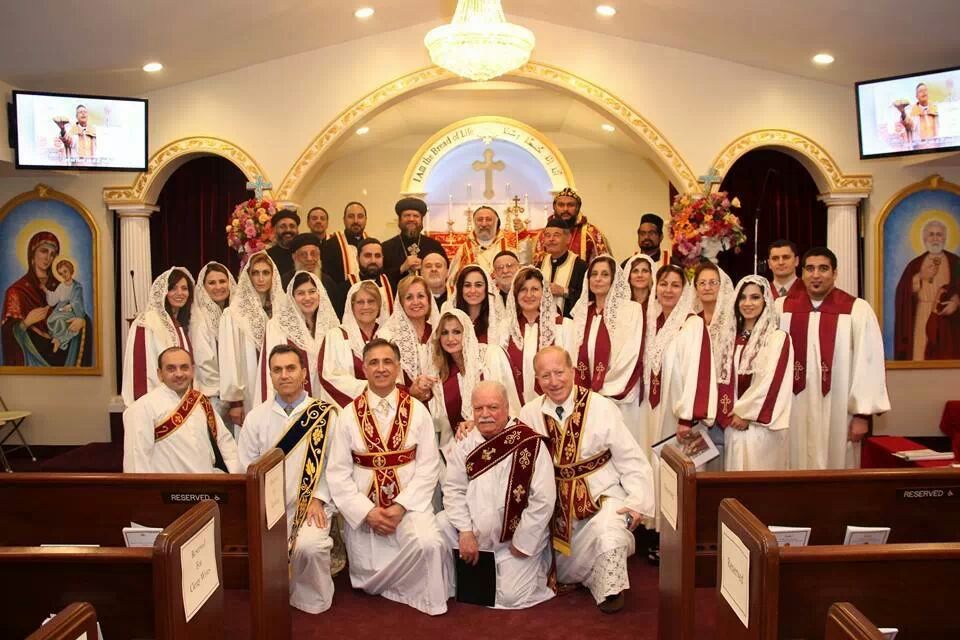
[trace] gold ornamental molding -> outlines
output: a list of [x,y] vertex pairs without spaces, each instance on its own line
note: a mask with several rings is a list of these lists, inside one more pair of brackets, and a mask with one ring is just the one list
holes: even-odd
[[[699,189],[695,175],[677,151],[651,123],[621,100],[598,86],[561,69],[537,62],[531,62],[504,76],[504,79],[543,85],[560,89],[576,96],[621,124],[627,133],[650,146],[670,180],[680,191],[694,191]],[[293,200],[305,177],[321,164],[322,157],[347,134],[351,133],[360,121],[373,115],[411,94],[415,94],[446,84],[451,84],[462,81],[459,77],[439,67],[431,67],[404,76],[376,89],[340,113],[310,144],[300,156],[275,193],[276,200]]]
[[212,137],[188,137],[171,142],[156,152],[149,160],[146,171],[138,174],[132,185],[125,187],[104,187],[103,198],[108,207],[115,205],[151,205],[155,203],[161,189],[167,178],[180,166],[192,157],[200,155],[218,155],[232,162],[251,180],[257,176],[266,176],[255,160],[239,147],[225,140]]
[[765,129],[747,133],[733,141],[718,155],[713,164],[721,179],[740,156],[752,150],[762,148],[778,148],[789,152],[807,167],[822,193],[868,193],[872,191],[873,179],[870,174],[844,174],[835,161],[825,148],[813,140],[797,132],[777,129]]

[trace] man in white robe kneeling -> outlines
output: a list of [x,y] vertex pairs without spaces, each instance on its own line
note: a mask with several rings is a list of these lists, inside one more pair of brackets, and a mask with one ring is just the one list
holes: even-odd
[[160,353],[158,359],[158,377],[161,384],[129,406],[123,413],[124,435],[123,471],[127,473],[239,473],[242,469],[238,456],[236,442],[207,398],[193,386],[195,368],[192,355],[181,347],[170,347]]
[[574,384],[574,370],[568,351],[551,345],[538,352],[533,363],[537,380],[545,394],[524,405],[519,420],[547,436],[555,469],[557,501],[552,528],[558,583],[580,583],[589,589],[602,612],[613,613],[623,608],[625,591],[629,586],[627,559],[635,550],[633,531],[644,517],[651,518],[654,513],[653,477],[649,463],[623,422],[620,411],[614,401]]
[[462,441],[452,443],[447,450],[447,467],[443,485],[444,511],[437,518],[451,546],[459,549],[459,555],[468,564],[477,565],[480,550],[493,552],[496,566],[495,608],[518,609],[533,606],[554,597],[555,593],[548,583],[552,557],[549,528],[555,505],[556,491],[549,449],[542,436],[528,426],[510,417],[507,390],[495,380],[478,383],[472,394],[473,428]]
[[282,343],[271,350],[268,361],[269,372],[275,393],[272,401],[258,405],[245,418],[239,439],[240,460],[246,467],[272,448],[279,448],[284,454],[285,495],[290,566],[290,605],[313,615],[326,611],[332,604],[334,586],[331,576],[331,553],[333,542],[330,536],[330,526],[333,510],[325,475],[326,455],[337,413],[334,406],[311,397],[304,390],[307,372],[296,348]]
[[452,581],[453,561],[437,524],[431,501],[440,476],[440,458],[432,419],[424,405],[395,384],[401,367],[399,351],[395,344],[376,338],[366,344],[363,351],[363,370],[368,382],[367,389],[341,411],[334,433],[326,476],[334,503],[346,521],[345,536],[352,587],[410,606],[429,615],[444,614],[453,591]]

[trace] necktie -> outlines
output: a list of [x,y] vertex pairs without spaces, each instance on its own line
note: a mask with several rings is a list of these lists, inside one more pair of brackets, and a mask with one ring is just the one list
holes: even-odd
[[380,416],[385,418],[389,415],[390,409],[390,405],[386,398],[382,398],[377,406],[377,411]]
[[561,406],[557,406],[555,410],[556,413],[559,420],[562,421],[563,419],[564,408]]
[[289,416],[292,412],[293,408],[292,405],[285,405],[284,408],[285,413]]
[[780,297],[781,296],[785,296],[787,292],[786,288],[782,286],[781,286],[779,290]]

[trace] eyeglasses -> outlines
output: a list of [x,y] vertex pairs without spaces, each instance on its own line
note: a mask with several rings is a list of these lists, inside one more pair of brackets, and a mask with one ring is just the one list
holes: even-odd
[[717,280],[702,280],[696,283],[697,288],[711,288],[719,286],[720,282]]

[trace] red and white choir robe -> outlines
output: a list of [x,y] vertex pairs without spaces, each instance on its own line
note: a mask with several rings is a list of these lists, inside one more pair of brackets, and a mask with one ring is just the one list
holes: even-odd
[[[327,468],[327,480],[334,503],[346,522],[344,532],[352,587],[410,606],[431,616],[446,613],[446,600],[453,595],[453,560],[437,524],[432,505],[433,494],[440,477],[440,458],[431,418],[425,406],[398,387],[386,399],[386,406],[381,408],[381,398],[368,389],[340,413],[334,433]],[[395,503],[407,509],[394,534],[381,537],[365,524],[366,515],[376,506],[387,507]]]
[[[348,241],[343,231],[338,231],[328,237],[325,242],[335,242],[339,247],[339,257],[344,280],[359,276],[359,268],[357,254],[357,248]],[[366,238],[366,233],[363,233],[361,237]]]
[[[647,426],[646,441],[640,444],[647,452],[654,443],[676,434],[679,424],[690,426],[695,422],[702,422],[711,426],[716,418],[718,400],[715,370],[712,364],[712,356],[709,335],[702,318],[692,314],[686,318],[678,334],[664,350],[660,373],[651,371],[645,399],[640,409],[640,424]],[[658,321],[657,332],[662,325],[662,314]]]
[[[433,394],[428,403],[429,410],[433,418],[435,430],[438,435],[440,445],[443,449],[451,440],[458,424],[462,421],[472,418],[472,406],[471,402],[472,386],[466,383],[465,374],[452,365],[447,380],[442,380],[434,385]],[[521,402],[512,383],[511,368],[503,349],[495,345],[478,344],[478,362],[474,363],[466,359],[464,364],[465,368],[473,372],[471,379],[477,381],[495,381],[501,383],[506,388],[510,414],[515,415],[520,410]],[[431,360],[426,368],[430,375],[439,376]]]
[[[238,440],[240,462],[246,467],[275,446],[285,453],[284,470],[287,532],[290,550],[290,605],[308,613],[320,613],[330,608],[335,588],[331,576],[331,553],[333,542],[330,536],[330,525],[334,511],[326,481],[325,464],[337,412],[335,408],[304,394],[301,401],[288,416],[280,404],[273,400],[255,407],[245,418]],[[306,512],[311,497],[325,503],[326,526],[322,528],[306,522]]]
[[626,527],[625,516],[616,511],[625,506],[648,518],[654,514],[654,492],[651,468],[645,456],[623,423],[620,411],[613,401],[576,385],[570,395],[563,404],[563,421],[558,423],[555,403],[544,395],[525,405],[518,419],[548,437],[557,480],[557,504],[553,524],[553,545],[559,552],[556,556],[557,579],[562,583],[584,583],[598,602],[629,587],[625,561],[635,550],[634,534]]
[[274,317],[267,324],[263,348],[261,348],[258,363],[258,373],[255,380],[254,407],[269,401],[274,391],[269,372],[268,360],[270,352],[276,345],[287,344],[295,348],[300,353],[301,361],[306,364],[306,372],[305,389],[309,395],[321,396],[321,387],[317,368],[323,332],[319,332],[316,337],[310,336],[305,345],[298,345],[289,339],[286,331],[280,326],[279,319]]
[[502,251],[510,251],[516,254],[521,265],[528,264],[532,261],[532,249],[533,239],[526,233],[518,233],[501,228],[493,239],[484,247],[477,238],[475,231],[468,233],[458,248],[450,264],[448,275],[448,285],[453,287],[460,272],[463,268],[471,264],[480,265],[488,275],[493,273],[493,262],[496,256]]
[[583,337],[575,336],[580,341],[573,355],[576,384],[586,387],[615,401],[620,409],[624,422],[634,439],[641,445],[645,441],[644,424],[640,420],[640,406],[643,395],[643,356],[645,340],[644,312],[641,304],[631,301],[624,301],[619,310],[616,328],[612,336],[602,314],[595,314],[596,304],[590,303],[587,311]]
[[226,402],[242,402],[245,413],[250,411],[259,401],[255,402],[255,391],[259,382],[263,385],[269,385],[269,381],[258,381],[258,364],[263,341],[257,339],[246,323],[236,317],[236,309],[231,306],[224,310],[220,320],[218,346],[218,357],[220,362],[225,364],[220,368],[220,399]]
[[[542,392],[537,384],[533,363],[534,358],[541,347],[539,341],[539,322],[529,323],[521,317],[519,320],[523,337],[522,349],[517,346],[511,337],[507,343],[506,352],[510,365],[513,381],[513,386],[519,395],[521,405],[531,401],[538,397]],[[571,356],[571,360],[576,362],[576,354],[573,344],[573,325],[571,320],[558,314],[556,323],[553,328],[554,338],[552,344],[564,348]]]
[[124,473],[214,473],[220,471],[215,466],[216,457],[210,438],[216,442],[228,473],[241,473],[243,468],[238,457],[237,446],[233,437],[204,395],[196,390],[190,389],[182,397],[164,384],[161,384],[126,408],[123,414],[124,434],[124,448],[123,469]]
[[[124,355],[121,395],[128,408],[138,399],[162,384],[158,378],[157,365],[159,354],[171,347],[180,347],[193,354],[193,345],[185,328],[170,317],[166,312],[149,309],[137,317],[131,326],[128,335]],[[171,335],[171,331],[175,331],[176,340]]]
[[[550,524],[554,511],[556,496],[553,466],[549,448],[540,435],[530,428],[514,420],[500,433],[488,440],[475,427],[464,439],[450,447],[443,484],[444,511],[438,514],[438,523],[452,548],[459,548],[459,532],[472,531],[476,536],[480,551],[493,551],[496,565],[496,589],[495,608],[518,609],[533,606],[554,597],[554,592],[547,584],[553,557],[550,542]],[[511,544],[528,557],[515,558],[510,550]],[[496,447],[493,456],[483,454],[491,447]]]
[[806,291],[800,291],[776,300],[777,309],[781,312],[781,328],[791,335],[794,352],[794,361],[791,368],[794,398],[791,411],[789,435],[791,469],[857,468],[860,463],[860,443],[848,442],[849,424],[854,415],[868,416],[880,414],[890,410],[886,386],[883,342],[876,315],[866,301],[834,287],[816,311]]
[[[380,288],[382,301],[388,316],[392,314],[394,310],[394,306],[396,298],[396,293],[388,277],[384,274],[382,274],[376,279],[369,280]],[[346,281],[352,286],[364,280],[358,275],[354,274],[347,277]],[[349,293],[346,305],[349,305]]]
[[[801,279],[798,277],[792,281],[791,285],[787,289],[786,295],[789,295],[796,290],[799,294],[805,291],[805,287]],[[775,300],[780,297],[782,297],[779,291],[779,285],[771,278],[769,286],[773,299]]]
[[[784,470],[788,468],[788,430],[793,397],[791,377],[793,351],[790,336],[780,329],[772,332],[755,360],[763,364],[762,370],[756,370],[751,374],[739,374],[746,338],[738,338],[733,356],[730,385],[720,385],[718,422],[725,427],[725,453],[724,470],[731,471]],[[729,419],[733,414],[750,423],[746,430],[738,430],[729,426]]]
[[[423,363],[429,360],[430,356],[431,337],[433,332],[433,326],[429,320],[425,325],[423,334],[414,338],[412,326],[408,329],[403,328],[389,321],[378,333],[378,337],[396,344],[400,348],[401,356],[401,370],[398,376],[398,383],[409,387],[415,378],[424,373]],[[403,311],[398,308],[394,315]]]
[[[366,387],[367,382],[362,367],[362,349],[359,353],[352,348],[346,330],[341,327],[335,327],[328,331],[320,347],[318,373],[320,389],[320,397],[336,404],[342,408],[350,404]],[[375,327],[374,336],[363,336],[364,345],[377,334]]]
[[[195,366],[195,387],[210,398],[221,417],[225,417],[228,405],[220,400],[220,372],[218,347],[219,333],[219,322],[223,312],[219,305],[210,298],[203,285],[210,266],[221,263],[212,262],[202,267],[197,279],[201,284],[196,289],[191,313],[189,334],[192,343]],[[228,274],[229,288],[231,294],[237,285],[232,274]]]

